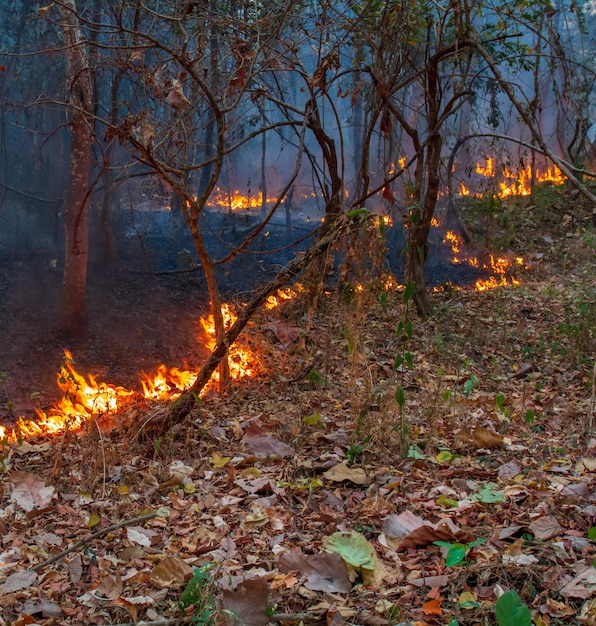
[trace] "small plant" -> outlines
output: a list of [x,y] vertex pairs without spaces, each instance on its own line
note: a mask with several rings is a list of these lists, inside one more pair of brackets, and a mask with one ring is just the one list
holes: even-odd
[[508,591],[500,596],[496,602],[495,611],[497,622],[499,626],[532,626],[532,622],[530,610],[527,606],[523,604],[518,594],[514,591]]
[[469,398],[473,390],[478,384],[479,380],[474,374],[471,374],[469,378],[464,382],[464,394],[466,398]]
[[470,550],[474,547],[485,542],[486,538],[479,538],[467,544],[455,543],[451,543],[443,541],[435,541],[434,544],[447,549],[446,564],[449,567],[453,567],[462,563]]
[[182,609],[187,609],[192,606],[194,607],[193,616],[193,623],[204,625],[212,624],[212,617],[215,610],[215,601],[211,593],[212,582],[209,571],[213,564],[207,563],[198,568],[194,568],[193,577],[189,580],[180,597],[179,604]]

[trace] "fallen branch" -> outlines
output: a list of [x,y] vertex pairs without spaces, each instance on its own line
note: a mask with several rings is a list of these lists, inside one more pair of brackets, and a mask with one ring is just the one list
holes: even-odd
[[155,513],[145,515],[134,518],[115,524],[109,526],[99,530],[74,544],[65,550],[38,564],[31,569],[36,572],[53,563],[79,548],[87,544],[91,541],[99,537],[126,526],[146,521],[155,518],[157,514]]
[[195,405],[201,392],[208,382],[217,367],[253,315],[262,305],[270,295],[274,293],[308,266],[317,258],[327,251],[341,238],[363,226],[372,214],[365,210],[355,210],[342,215],[326,226],[326,233],[305,252],[299,255],[279,272],[274,279],[259,289],[239,313],[236,321],[218,343],[209,358],[200,371],[192,386],[182,394],[173,402],[168,412],[154,415],[151,429],[158,433],[163,433],[183,420]]

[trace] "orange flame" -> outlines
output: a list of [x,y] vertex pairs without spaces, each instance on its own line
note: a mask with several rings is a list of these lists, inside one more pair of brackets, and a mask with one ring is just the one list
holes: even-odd
[[[541,183],[550,182],[557,185],[565,182],[566,178],[556,164],[544,170],[537,168],[533,171],[530,164],[517,172],[513,171],[507,167],[503,167],[501,175],[504,180],[497,181],[494,159],[490,157],[486,160],[486,165],[477,164],[475,168],[476,173],[488,179],[488,184],[482,184],[478,186],[483,189],[490,188],[490,192],[500,198],[512,196],[527,196],[531,194],[533,183]],[[460,181],[459,196],[467,196],[482,197],[486,194],[481,191],[473,191]]]
[[[260,208],[263,206],[263,194],[260,190],[254,194],[247,195],[242,193],[238,189],[229,192],[216,187],[209,199],[208,206],[219,206],[228,207],[233,210],[240,210]],[[275,202],[276,198],[267,196],[265,204]]]
[[[523,257],[515,257],[512,261],[506,258],[489,255],[487,261],[482,264],[483,269],[490,271],[492,275],[486,280],[476,280],[475,287],[477,291],[483,291],[501,286],[514,285],[518,285],[521,283],[512,276],[507,276],[514,264],[526,268]],[[454,255],[451,262],[455,264],[465,263],[472,267],[479,268],[480,263],[477,257],[468,257],[460,258],[458,255],[461,249],[461,238],[451,230],[446,232],[443,242],[450,245]]]
[[[70,429],[78,429],[91,418],[117,413],[128,403],[141,397],[150,400],[163,400],[174,399],[191,386],[197,375],[198,371],[188,371],[160,364],[152,373],[139,373],[142,393],[122,387],[100,382],[91,374],[84,376],[78,373],[71,353],[65,349],[64,362],[57,376],[57,383],[63,395],[60,401],[47,412],[37,409],[37,420],[27,420],[21,417],[17,421],[16,427],[11,433],[6,427],[0,426],[0,438],[9,437],[13,439],[43,434],[55,434]],[[230,373],[233,379],[254,376],[260,366],[256,356],[249,347],[236,343],[229,350]],[[213,315],[210,314],[200,319],[200,324],[207,338],[206,347],[212,351],[216,343]],[[226,329],[236,321],[237,317],[228,303],[221,306]],[[290,289],[278,292],[279,300],[294,297],[295,291]],[[215,371],[211,381],[218,380],[218,373]],[[207,392],[209,385],[203,392]]]

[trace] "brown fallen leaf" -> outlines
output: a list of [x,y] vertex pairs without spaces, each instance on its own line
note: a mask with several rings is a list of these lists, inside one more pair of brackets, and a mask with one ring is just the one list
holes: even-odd
[[30,569],[26,569],[15,572],[7,577],[3,584],[0,588],[3,594],[7,594],[31,587],[38,579],[37,573]]
[[537,519],[528,526],[529,529],[537,539],[547,540],[560,535],[563,533],[563,529],[560,525],[556,517],[551,515],[552,516],[544,516]]
[[282,555],[279,560],[278,566],[281,572],[298,571],[306,580],[303,585],[309,589],[316,591],[324,591],[328,593],[348,593],[352,588],[346,564],[339,554],[333,553],[326,553],[311,555],[304,554],[301,549],[296,549],[291,552]]
[[34,509],[40,509],[48,505],[54,496],[54,487],[46,485],[44,481],[35,475],[31,473],[23,471],[13,471],[10,476],[11,500],[28,512]]
[[323,477],[334,482],[341,482],[347,480],[355,484],[364,485],[368,480],[367,476],[362,468],[349,468],[344,461],[332,467],[323,474]]
[[257,577],[258,578],[247,579],[243,581],[237,586],[235,590],[225,589],[222,594],[222,602],[223,608],[226,612],[226,623],[230,626],[265,626],[270,621],[266,611],[268,602],[268,587],[267,583],[263,578]]
[[247,442],[247,447],[252,454],[262,457],[270,457],[274,456],[285,457],[292,457],[296,455],[295,450],[288,445],[272,437],[266,436],[262,437],[257,437]]
[[479,449],[489,449],[501,447],[504,445],[503,437],[497,433],[489,429],[482,427],[475,427],[472,433],[472,439],[475,446]]
[[192,567],[179,557],[173,556],[163,558],[153,569],[149,577],[150,582],[155,586],[161,589],[175,588],[179,587],[192,578],[193,572]]

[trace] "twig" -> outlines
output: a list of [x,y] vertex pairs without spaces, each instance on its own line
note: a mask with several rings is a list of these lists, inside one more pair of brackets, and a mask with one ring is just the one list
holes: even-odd
[[157,513],[152,513],[145,515],[130,519],[107,527],[99,530],[85,538],[77,542],[65,550],[38,564],[31,569],[36,572],[42,569],[46,566],[59,560],[66,555],[74,551],[80,547],[101,536],[126,526],[147,521],[156,517]]
[[[306,613],[286,614],[282,613],[274,614],[270,617],[270,622],[293,623],[325,623],[321,617]],[[184,617],[179,617],[167,618],[150,621],[143,621],[120,623],[112,626],[168,626],[171,624],[182,624],[191,622],[194,616]]]

